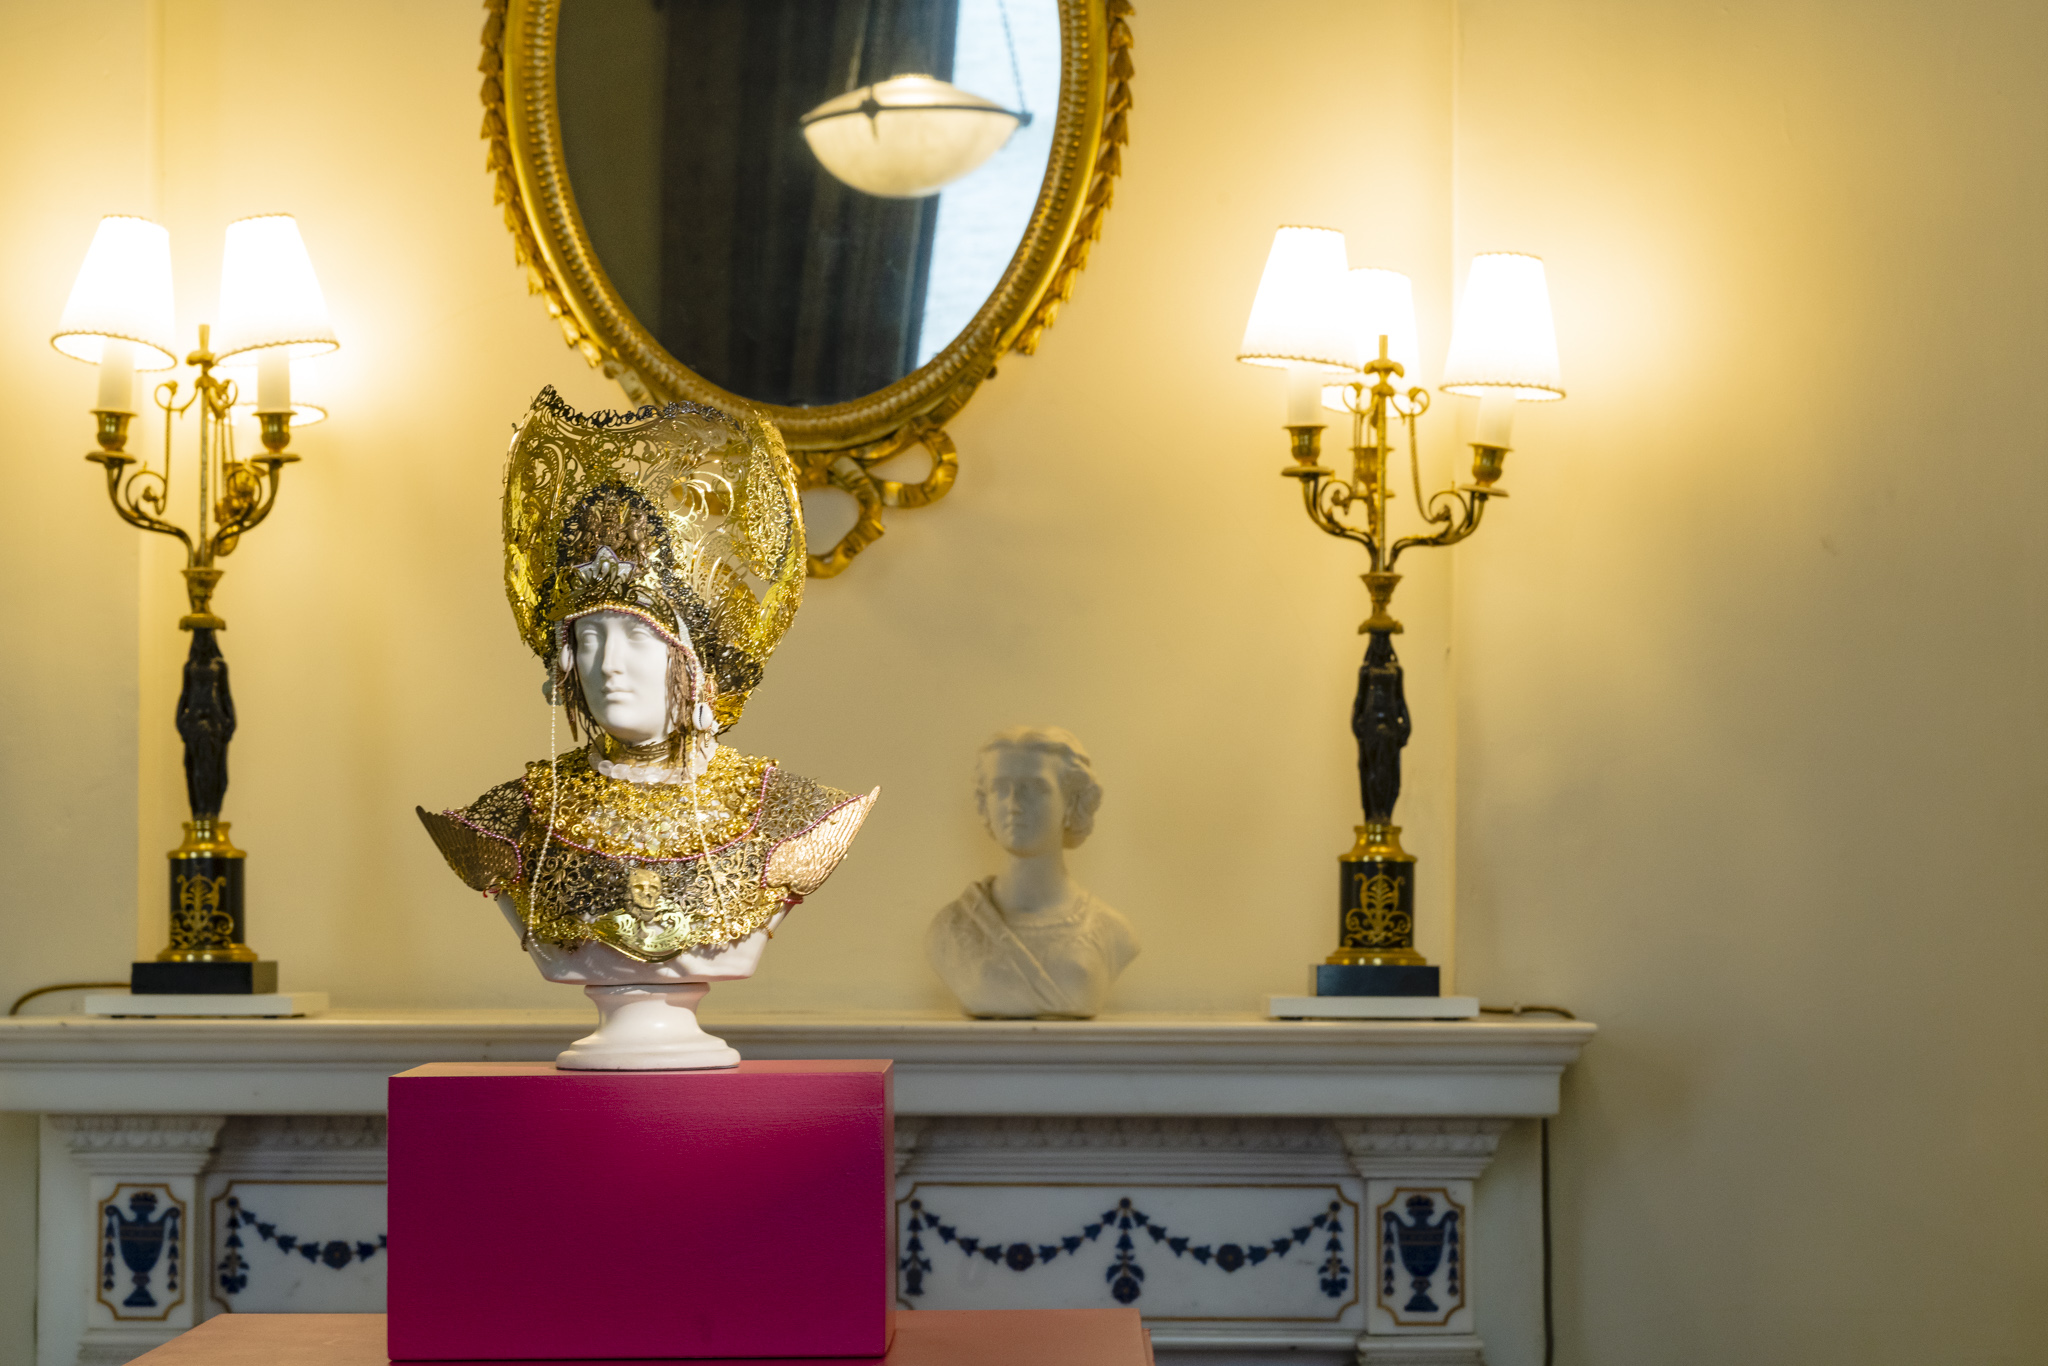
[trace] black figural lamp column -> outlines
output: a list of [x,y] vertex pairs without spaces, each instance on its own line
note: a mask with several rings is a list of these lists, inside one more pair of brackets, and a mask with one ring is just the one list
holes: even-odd
[[[1430,406],[1427,389],[1400,383],[1414,374],[1418,351],[1411,282],[1396,271],[1349,267],[1343,235],[1323,228],[1281,227],[1276,235],[1249,319],[1238,359],[1288,371],[1287,429],[1294,464],[1280,472],[1299,483],[1307,517],[1323,532],[1355,542],[1365,552],[1371,613],[1358,630],[1368,638],[1352,712],[1363,816],[1354,847],[1338,859],[1337,947],[1315,971],[1313,995],[1270,997],[1269,1013],[1287,1017],[1444,1018],[1476,1015],[1476,1000],[1441,995],[1438,969],[1415,950],[1415,859],[1402,848],[1394,816],[1401,785],[1400,756],[1412,729],[1394,639],[1404,628],[1389,612],[1402,555],[1413,548],[1450,546],[1475,533],[1491,500],[1507,497],[1499,486],[1516,402],[1563,398],[1543,263],[1525,254],[1475,256],[1458,311],[1441,390],[1480,398],[1471,481],[1424,494],[1415,425]],[[1390,522],[1392,436],[1404,431],[1415,511],[1413,533],[1396,536]],[[1328,410],[1349,415],[1353,433],[1346,467],[1323,466],[1321,438]]]
[[[218,328],[198,327],[198,346],[183,361],[198,371],[187,386],[175,378],[156,385],[151,396],[165,423],[161,466],[127,452],[137,373],[177,367],[169,233],[155,222],[121,215],[102,219],[74,285],[52,345],[65,354],[98,365],[97,449],[85,458],[102,466],[112,507],[127,523],[180,541],[190,610],[178,623],[191,637],[176,714],[190,811],[182,843],[169,853],[168,944],[153,961],[133,964],[129,1009],[106,1013],[297,1013],[289,999],[277,997],[276,969],[245,942],[244,853],[232,844],[222,810],[228,783],[228,748],[237,724],[227,665],[216,637],[228,624],[212,610],[211,599],[225,571],[218,564],[269,514],[276,501],[283,468],[300,457],[287,451],[294,417],[303,425],[326,414],[291,397],[291,359],[335,349],[338,344],[295,220],[272,214],[229,224],[223,260]],[[188,412],[198,419],[198,450],[191,471],[174,470],[173,435]],[[253,415],[262,450],[240,458],[235,451],[235,419]],[[170,519],[173,493],[189,487],[196,492],[196,515],[189,528]]]

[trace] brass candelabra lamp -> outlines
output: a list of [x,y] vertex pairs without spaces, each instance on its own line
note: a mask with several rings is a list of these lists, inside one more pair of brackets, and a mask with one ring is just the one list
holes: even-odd
[[[1289,373],[1287,429],[1294,464],[1280,472],[1299,483],[1305,511],[1316,528],[1363,547],[1371,612],[1358,631],[1368,637],[1352,710],[1363,818],[1351,850],[1339,856],[1337,947],[1314,972],[1316,1005],[1276,996],[1275,1014],[1470,1014],[1477,1003],[1445,1009],[1407,1000],[1376,1009],[1373,999],[1441,997],[1439,971],[1415,949],[1415,858],[1402,848],[1394,814],[1401,787],[1401,753],[1412,731],[1401,666],[1392,640],[1404,627],[1389,613],[1401,556],[1413,548],[1453,546],[1476,532],[1491,500],[1498,499],[1516,401],[1562,398],[1543,265],[1534,257],[1498,253],[1475,258],[1456,323],[1441,389],[1480,397],[1470,482],[1424,494],[1416,424],[1431,406],[1426,388],[1398,384],[1414,370],[1417,346],[1411,283],[1393,271],[1348,268],[1343,235],[1329,229],[1282,227],[1276,236],[1238,358],[1251,363],[1285,366]],[[1395,430],[1404,429],[1417,530],[1396,536],[1390,518]],[[1348,470],[1322,465],[1321,437],[1332,409],[1350,416],[1352,433]]]
[[[176,366],[168,232],[148,220],[117,215],[101,220],[52,343],[62,352],[100,366],[100,389],[93,411],[99,448],[84,457],[102,467],[112,508],[128,524],[181,542],[189,610],[177,624],[191,635],[176,712],[190,812],[181,844],[169,853],[168,944],[153,960],[132,965],[131,992],[138,996],[268,995],[276,991],[276,967],[246,944],[243,851],[235,847],[221,814],[228,783],[228,747],[238,725],[227,668],[215,635],[228,625],[211,607],[225,559],[274,509],[284,468],[301,457],[288,451],[295,413],[316,420],[325,412],[291,400],[291,357],[331,350],[338,344],[295,221],[273,214],[230,224],[224,253],[219,340],[205,323],[184,363],[198,370],[188,386],[173,378],[155,386],[151,396],[165,423],[161,467],[128,452],[136,372]],[[175,432],[188,413],[197,420],[196,515],[190,530],[172,519]],[[241,458],[235,451],[236,411],[253,407],[262,450]],[[223,361],[251,353],[255,378],[222,371]]]

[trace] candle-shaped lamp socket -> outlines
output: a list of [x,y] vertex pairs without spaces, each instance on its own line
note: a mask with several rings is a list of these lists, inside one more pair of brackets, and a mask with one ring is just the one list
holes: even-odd
[[1488,388],[1481,397],[1473,444],[1491,447],[1503,450],[1511,449],[1511,438],[1516,400],[1511,393],[1500,389]]
[[135,345],[126,339],[108,337],[103,340],[98,375],[98,390],[94,411],[133,413],[133,396],[137,357]]
[[1322,403],[1322,382],[1325,372],[1324,367],[1296,362],[1287,364],[1286,417],[1285,425],[1289,427],[1322,426],[1327,423]]
[[289,414],[292,409],[290,359],[289,351],[281,346],[261,349],[257,354],[257,396],[256,411],[259,415],[281,413]]

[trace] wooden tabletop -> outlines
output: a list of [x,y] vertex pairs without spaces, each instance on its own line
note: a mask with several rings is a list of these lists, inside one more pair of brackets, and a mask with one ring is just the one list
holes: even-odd
[[[893,1347],[884,1358],[805,1359],[821,1366],[1153,1366],[1149,1340],[1135,1309],[899,1311]],[[222,1314],[135,1360],[138,1366],[385,1366],[386,1316],[363,1314]],[[801,1366],[795,1359],[693,1360],[689,1366]],[[604,1366],[600,1363],[556,1362],[553,1366]]]

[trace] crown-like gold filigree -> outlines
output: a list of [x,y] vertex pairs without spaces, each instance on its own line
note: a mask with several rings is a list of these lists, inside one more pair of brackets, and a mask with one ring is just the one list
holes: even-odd
[[513,440],[506,469],[503,520],[507,595],[523,639],[542,660],[553,664],[565,623],[593,612],[613,609],[639,616],[674,640],[685,636],[717,687],[712,706],[722,729],[737,720],[769,657],[800,605],[806,566],[804,527],[793,471],[776,428],[749,411],[734,415],[690,402],[584,416],[569,408],[550,387],[539,394]]

